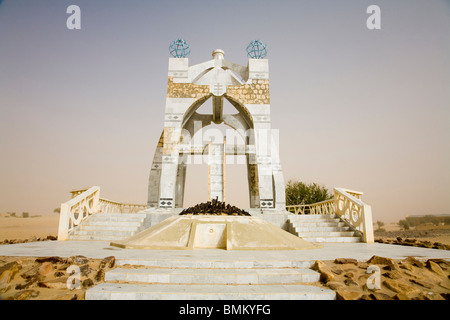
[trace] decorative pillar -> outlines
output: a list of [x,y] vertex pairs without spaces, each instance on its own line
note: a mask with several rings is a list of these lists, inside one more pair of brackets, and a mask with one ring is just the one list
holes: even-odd
[[216,199],[220,201],[225,201],[225,168],[226,164],[225,161],[226,157],[225,150],[225,140],[223,144],[213,143],[210,142],[208,148],[208,179],[209,193],[208,195],[209,201]]

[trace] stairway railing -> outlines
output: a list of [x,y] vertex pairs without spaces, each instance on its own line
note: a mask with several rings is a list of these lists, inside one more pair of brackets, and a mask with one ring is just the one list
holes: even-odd
[[286,206],[286,210],[295,214],[315,214],[324,215],[335,214],[343,220],[355,230],[360,233],[363,241],[367,243],[373,243],[374,241],[372,219],[371,206],[361,201],[362,192],[341,188],[334,188],[334,198],[313,204]]
[[136,213],[147,208],[147,205],[132,204],[122,203],[100,198],[100,187],[94,186],[88,189],[71,191],[73,198],[61,205],[58,234],[58,240],[67,240],[69,235],[75,227],[79,225],[91,215],[100,212]]
[[300,215],[309,214],[318,214],[320,215],[331,214],[335,213],[334,205],[335,203],[334,199],[330,199],[312,204],[286,206],[287,211],[291,212],[295,214],[302,214]]
[[99,212],[107,212],[128,213],[137,213],[143,210],[147,209],[147,205],[135,204],[121,203],[110,200],[104,199],[100,199],[99,204]]
[[341,188],[334,188],[335,212],[339,217],[345,221],[362,234],[362,240],[367,243],[373,243],[374,241],[371,206],[361,201],[360,197],[363,193]]

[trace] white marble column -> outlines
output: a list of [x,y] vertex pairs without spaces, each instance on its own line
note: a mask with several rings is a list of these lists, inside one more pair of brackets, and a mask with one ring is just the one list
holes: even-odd
[[216,199],[220,201],[225,201],[225,159],[224,144],[211,143],[209,144],[208,165],[208,174],[209,196],[209,200]]

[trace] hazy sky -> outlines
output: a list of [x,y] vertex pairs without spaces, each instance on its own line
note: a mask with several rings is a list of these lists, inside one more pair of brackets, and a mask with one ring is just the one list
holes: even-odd
[[[408,214],[441,214],[450,212],[450,1],[400,0],[223,1],[73,0],[0,0],[0,212],[29,212],[33,214],[48,214],[69,198],[69,190],[99,184],[102,197],[123,202],[146,203],[148,177],[155,147],[163,126],[170,42],[179,37],[185,38],[191,46],[190,65],[210,60],[212,49],[224,49],[226,60],[247,65],[246,47],[252,39],[261,39],[268,45],[270,72],[272,127],[280,130],[280,154],[285,180],[294,179],[322,184],[329,188],[344,187],[364,192],[363,200],[372,206],[374,220],[397,221]],[[248,207],[245,166],[231,166],[227,167],[227,202]],[[185,206],[204,201],[207,196],[207,166],[189,166]],[[73,3],[81,8],[81,30],[68,30],[66,8]],[[381,7],[381,30],[368,30],[366,8],[373,4]]]

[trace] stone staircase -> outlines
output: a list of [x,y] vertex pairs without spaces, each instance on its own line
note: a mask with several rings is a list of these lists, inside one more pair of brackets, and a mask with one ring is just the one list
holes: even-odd
[[288,231],[296,235],[309,242],[361,242],[361,238],[348,226],[335,215],[293,215],[288,218],[289,231]]
[[69,240],[106,240],[110,241],[117,240],[122,240],[127,238],[142,230],[144,227],[144,221],[147,216],[145,213],[98,213],[91,216],[75,229],[69,236]]
[[85,300],[113,300],[117,299],[146,300],[207,300],[230,299],[286,300],[290,299],[301,300],[335,300],[335,292],[315,285],[319,280],[320,274],[310,268],[315,261],[297,261],[283,260],[271,261],[207,260],[158,260],[120,259],[115,261],[118,267],[105,273],[105,282],[87,290]]

